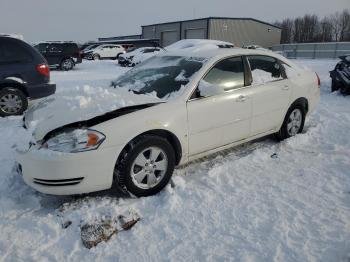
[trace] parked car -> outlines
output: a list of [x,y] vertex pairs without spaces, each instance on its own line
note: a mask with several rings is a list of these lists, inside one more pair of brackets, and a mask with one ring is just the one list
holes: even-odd
[[340,56],[341,61],[337,63],[334,70],[330,71],[330,76],[332,79],[331,91],[333,92],[339,90],[340,90],[341,93],[345,95],[349,95],[350,93],[350,55],[343,55],[345,56]]
[[158,47],[141,47],[143,48],[133,49],[131,51],[124,54],[120,55],[118,59],[118,63],[122,66],[134,66],[138,64],[160,52],[161,52],[162,49]]
[[144,61],[153,56],[162,52],[166,52],[171,51],[173,52],[179,50],[192,49],[197,48],[195,49],[211,48],[215,47],[216,48],[232,48],[235,46],[228,42],[221,41],[217,40],[190,39],[185,39],[176,42],[170,45],[165,48],[157,47],[146,47],[133,50],[123,55],[121,55],[118,61],[121,66],[130,66],[132,67]]
[[241,48],[247,49],[251,49],[264,50],[269,50],[267,49],[266,49],[258,45],[245,45]]
[[92,49],[85,52],[85,57],[88,59],[98,60],[101,59],[117,59],[121,54],[125,53],[125,49],[120,45],[108,44],[102,44],[104,45],[100,45],[97,47]]
[[[271,52],[233,48],[207,48],[199,49],[195,47],[180,51],[163,53],[153,57],[133,68],[113,82],[116,95],[108,95],[108,104],[113,105],[114,109],[93,103],[99,109],[76,108],[68,114],[54,106],[55,100],[26,112],[24,124],[26,128],[33,129],[35,141],[28,150],[18,151],[18,169],[27,184],[41,192],[60,195],[87,193],[111,188],[114,181],[135,196],[147,196],[155,194],[164,188],[168,183],[175,167],[224,149],[274,133],[282,140],[302,132],[305,119],[316,106],[320,97],[320,80],[315,73],[302,69],[287,59]],[[62,106],[62,100],[56,103]]]
[[76,64],[81,63],[82,60],[79,48],[77,44],[72,42],[41,42],[34,46],[46,59],[48,63],[51,68],[58,68],[65,71],[72,70]]
[[33,99],[45,97],[55,93],[56,86],[50,82],[50,72],[46,61],[42,55],[35,49],[24,41],[9,37],[0,37],[0,116],[3,117],[14,115],[20,115],[27,109],[28,103],[28,99]]
[[87,58],[87,56],[91,57],[89,56],[91,55],[86,55],[90,52],[89,51],[94,49],[98,47],[99,46],[101,45],[99,44],[94,44],[90,45],[81,50],[81,54],[82,58]]

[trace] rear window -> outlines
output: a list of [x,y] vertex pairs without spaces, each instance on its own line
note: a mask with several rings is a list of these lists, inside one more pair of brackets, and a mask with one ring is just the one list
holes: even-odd
[[65,52],[72,53],[77,53],[79,50],[78,46],[75,44],[67,44],[65,47]]
[[3,63],[11,63],[28,62],[32,61],[33,58],[29,50],[24,46],[20,44],[13,41],[9,42],[8,43],[7,41],[0,44],[0,62]]

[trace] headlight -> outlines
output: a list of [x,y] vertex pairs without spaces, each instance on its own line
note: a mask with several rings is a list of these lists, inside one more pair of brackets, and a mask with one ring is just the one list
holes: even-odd
[[48,139],[42,146],[42,147],[50,150],[68,153],[74,153],[92,150],[97,149],[104,140],[105,136],[101,133],[97,131],[88,129],[78,129],[62,133],[61,133],[53,137]]

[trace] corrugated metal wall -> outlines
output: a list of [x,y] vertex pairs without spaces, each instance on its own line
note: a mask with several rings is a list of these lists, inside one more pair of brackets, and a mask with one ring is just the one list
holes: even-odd
[[235,46],[240,47],[244,45],[248,45],[252,44],[259,45],[266,48],[280,43],[281,35],[281,29],[251,20],[225,19],[211,19],[209,29],[209,38],[212,39],[225,41],[233,43]]
[[[194,31],[198,37],[196,38],[207,38],[207,28],[208,24],[207,19],[204,19],[202,20],[188,21],[182,22],[182,31],[181,35],[182,39],[184,39],[189,38],[186,36],[190,36]],[[200,37],[200,36],[204,36],[205,37]],[[191,33],[189,32],[192,31]]]
[[[142,29],[142,34],[143,38],[157,38],[161,40],[160,43],[163,47],[169,44],[177,41],[181,39],[180,36],[180,30],[181,26],[179,21],[175,23],[161,24],[157,25],[143,26]],[[168,39],[164,39],[168,34],[173,40]],[[176,36],[175,37],[172,35],[176,34]],[[169,33],[164,33],[164,32],[168,32]]]
[[342,55],[350,54],[350,42],[332,42],[328,43],[311,43],[289,44],[285,44],[272,46],[272,50],[282,52],[286,57],[291,58],[307,58],[311,59],[326,58],[336,58]]

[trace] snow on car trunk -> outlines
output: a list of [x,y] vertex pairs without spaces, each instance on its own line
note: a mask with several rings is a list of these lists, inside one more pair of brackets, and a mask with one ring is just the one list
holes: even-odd
[[[21,117],[0,118],[0,179],[0,258],[5,261],[57,260],[84,261],[100,260],[107,261],[185,261],[202,260],[271,261],[348,261],[350,249],[350,177],[349,173],[350,143],[349,135],[350,125],[350,107],[349,98],[330,92],[330,80],[328,71],[335,66],[336,60],[301,60],[297,63],[314,69],[321,77],[321,102],[316,111],[307,119],[304,132],[280,143],[268,138],[246,144],[237,148],[223,152],[205,160],[199,161],[177,170],[173,179],[175,187],[168,186],[165,191],[155,196],[140,199],[120,198],[117,192],[106,192],[83,197],[60,197],[44,195],[34,191],[24,184],[20,176],[11,171],[14,161],[14,143],[23,140],[24,130],[21,126]],[[85,224],[117,217],[130,212],[140,214],[141,220],[129,231],[124,231],[112,236],[110,240],[88,250],[83,245],[80,238],[80,228]],[[64,92],[79,83],[79,68],[69,73],[52,72],[53,78],[65,85],[58,85],[58,92]],[[94,66],[98,67],[102,62],[88,64],[91,78],[114,79],[116,71],[123,70],[110,63],[110,76],[103,70],[92,71]],[[85,81],[82,75],[79,91],[83,92],[83,84],[94,85]],[[64,229],[63,225],[70,225]]]

